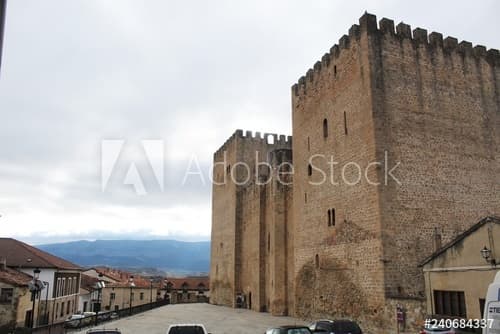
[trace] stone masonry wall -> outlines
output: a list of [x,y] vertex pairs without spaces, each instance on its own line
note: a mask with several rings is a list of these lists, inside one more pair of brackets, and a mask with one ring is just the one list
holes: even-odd
[[[357,165],[364,170],[376,159],[375,135],[372,110],[369,50],[366,23],[360,19],[360,25],[354,25],[344,37],[303,77],[292,88],[293,128],[294,139],[293,148],[295,170],[293,192],[293,206],[295,230],[295,284],[296,296],[295,315],[308,318],[329,317],[350,317],[360,319],[375,326],[379,325],[384,306],[384,284],[382,250],[380,235],[380,216],[378,188],[370,184],[364,176],[358,181]],[[377,183],[379,175],[373,165],[367,172],[368,180]],[[329,212],[334,209],[334,225],[329,223]],[[310,176],[308,164],[313,165]],[[311,161],[313,155],[321,155]]]
[[[266,208],[273,202],[273,196],[267,196],[268,184],[259,185],[260,179],[266,176],[267,170],[263,164],[267,162],[272,151],[291,148],[291,137],[280,136],[273,134],[262,134],[247,132],[244,136],[242,130],[237,130],[214,156],[214,177],[217,182],[223,183],[223,176],[227,176],[225,184],[214,183],[213,190],[212,249],[211,260],[211,303],[234,306],[237,294],[241,292],[245,295],[247,306],[258,311],[263,311],[269,308],[268,297],[271,290],[266,283],[270,278],[269,266],[271,254],[266,251],[266,237],[270,228],[267,224],[266,213],[271,211]],[[285,251],[279,248],[280,253]]]
[[434,243],[437,237],[443,245],[485,216],[500,213],[498,180],[500,175],[500,104],[499,100],[500,58],[497,50],[486,51],[486,47],[478,46],[474,47],[468,42],[458,43],[455,38],[445,38],[439,33],[428,34],[426,30],[419,28],[412,30],[407,24],[398,24],[395,30],[393,20],[382,19],[378,29],[375,16],[369,16],[369,24],[373,78],[374,113],[376,126],[377,157],[381,160],[386,151],[394,162],[400,162],[396,175],[402,185],[392,183],[381,188],[381,197],[385,287],[387,298],[424,298],[424,283],[422,270],[417,264],[435,250]]

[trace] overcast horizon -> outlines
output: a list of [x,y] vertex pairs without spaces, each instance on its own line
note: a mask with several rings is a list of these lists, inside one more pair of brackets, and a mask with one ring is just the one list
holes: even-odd
[[[111,239],[171,239],[189,241],[210,240],[211,185],[208,180],[213,154],[236,129],[291,135],[291,86],[344,35],[365,11],[383,17],[437,32],[491,48],[500,48],[498,14],[500,3],[492,0],[479,2],[425,1],[414,3],[391,1],[361,1],[355,4],[337,1],[253,1],[166,1],[56,0],[9,0],[7,6],[4,46],[0,78],[0,111],[4,126],[0,134],[0,237],[12,237],[35,244],[80,240]],[[110,140],[123,141],[108,183],[103,187],[101,176],[103,143]],[[137,170],[144,183],[145,193],[141,195],[127,183],[130,162],[137,162]],[[152,154],[144,146],[144,140],[161,142],[163,146]],[[149,158],[161,162],[162,181],[154,168],[145,162]],[[187,169],[200,166],[203,176],[193,174],[185,177]]]

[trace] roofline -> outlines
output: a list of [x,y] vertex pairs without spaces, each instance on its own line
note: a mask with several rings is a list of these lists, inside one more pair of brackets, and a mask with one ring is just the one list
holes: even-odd
[[418,267],[422,267],[429,262],[433,260],[442,254],[447,250],[474,232],[487,223],[493,223],[500,224],[500,217],[496,216],[486,216],[473,225],[468,229],[459,235],[439,249],[419,263]]
[[[30,268],[37,268],[54,269],[69,270],[82,271],[83,269],[82,267],[71,262],[59,256],[50,253],[46,251],[36,247],[28,244],[20,240],[10,237],[0,237],[0,240],[10,240],[15,242],[18,244],[28,252],[41,259],[47,265],[39,265],[37,266],[33,265],[29,262],[20,266],[7,265],[8,267],[15,268],[21,268],[25,267]],[[51,260],[47,260],[44,256],[41,256],[33,252],[33,249],[43,254],[46,254],[52,257],[60,260],[72,266],[58,266],[53,264]]]

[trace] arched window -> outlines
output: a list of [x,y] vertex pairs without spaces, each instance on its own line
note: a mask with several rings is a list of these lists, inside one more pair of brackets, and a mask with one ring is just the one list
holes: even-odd
[[323,137],[326,138],[328,137],[328,123],[327,119],[324,119],[323,122]]

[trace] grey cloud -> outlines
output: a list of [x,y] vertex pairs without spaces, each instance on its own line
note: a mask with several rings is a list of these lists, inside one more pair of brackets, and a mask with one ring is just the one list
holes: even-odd
[[[213,153],[236,128],[291,134],[290,86],[330,48],[366,10],[378,15],[452,35],[491,47],[500,47],[496,31],[500,31],[495,15],[500,9],[499,2],[422,1],[413,6],[397,1],[338,2],[322,0],[305,2],[301,1],[119,1],[9,0],[0,89],[0,111],[3,126],[0,133],[0,212],[7,211],[14,221],[17,212],[34,210],[50,212],[49,207],[63,209],[69,218],[88,208],[122,205],[139,209],[176,207],[181,204],[210,206],[210,187],[193,181],[184,186],[179,185],[191,153],[197,155],[203,170],[209,170]],[[112,192],[100,192],[100,144],[102,139],[122,138],[131,142],[155,138],[165,140],[167,153],[165,191],[156,190],[150,171],[144,168],[145,180],[151,193],[141,198],[125,187],[115,187]],[[159,224],[176,217],[158,217]],[[208,215],[201,223],[205,227],[211,221]],[[115,176],[120,183],[123,171]],[[103,225],[103,220],[90,223]],[[184,156],[175,156],[184,151]]]

